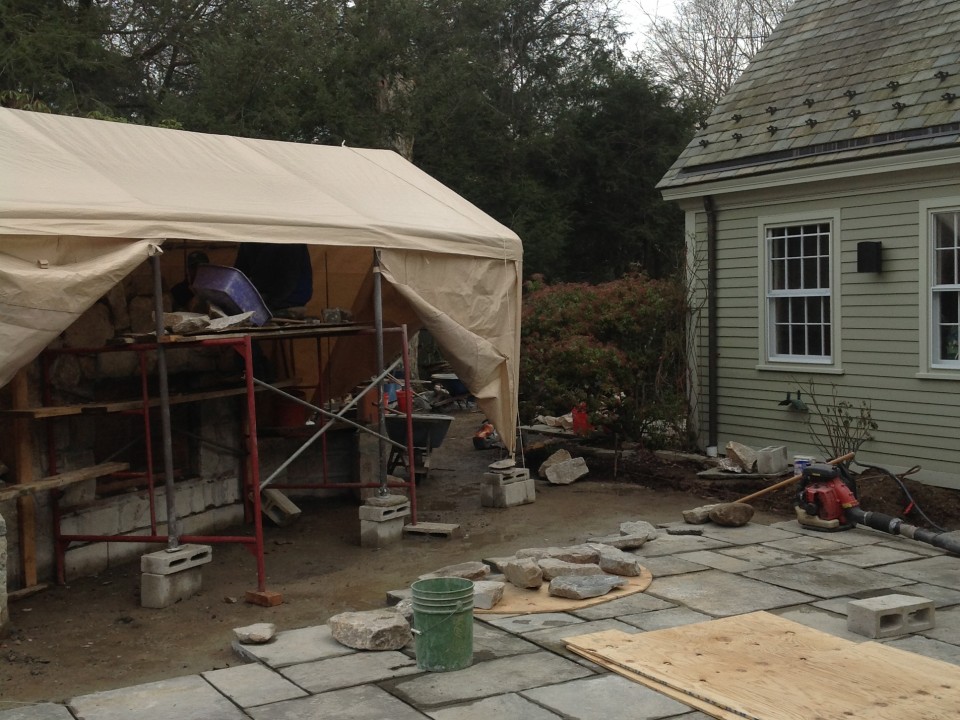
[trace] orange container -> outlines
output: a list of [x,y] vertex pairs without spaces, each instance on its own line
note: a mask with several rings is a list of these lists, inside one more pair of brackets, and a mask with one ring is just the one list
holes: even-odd
[[396,397],[397,409],[402,412],[407,412],[408,406],[411,400],[412,391],[400,390],[396,390]]

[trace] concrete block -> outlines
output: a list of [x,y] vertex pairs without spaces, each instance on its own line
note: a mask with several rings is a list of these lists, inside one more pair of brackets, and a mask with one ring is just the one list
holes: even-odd
[[172,551],[164,550],[141,556],[141,571],[148,574],[165,575],[173,574],[208,563],[212,560],[212,548],[208,545],[184,544]]
[[277,525],[282,527],[290,524],[301,516],[301,509],[287,497],[284,493],[277,489],[267,488],[261,492],[261,512]]
[[394,517],[386,520],[373,521],[360,519],[360,543],[362,547],[380,548],[397,543],[402,539],[406,515]]
[[757,451],[756,464],[758,473],[766,475],[778,474],[784,471],[788,467],[787,450],[785,446],[768,446]]
[[65,571],[68,579],[77,577],[97,575],[107,569],[109,565],[109,555],[107,543],[91,543],[70,548],[65,555]]
[[161,609],[193,596],[202,589],[202,570],[200,566],[193,566],[180,571],[162,575],[148,572],[141,572],[141,607]]
[[402,504],[387,506],[374,506],[366,504],[359,507],[359,517],[361,521],[382,522],[411,515],[411,506],[408,500]]
[[871,638],[884,638],[931,629],[935,624],[935,607],[933,602],[925,598],[899,594],[892,594],[848,602],[847,627],[849,631]]
[[512,468],[511,469],[502,471],[488,472],[483,474],[481,480],[482,485],[490,485],[499,487],[514,483],[526,481],[530,478],[530,473],[528,468]]
[[532,503],[535,501],[535,482],[532,478],[518,482],[514,482],[501,486],[482,484],[481,489],[481,506],[486,507],[498,507],[503,508]]

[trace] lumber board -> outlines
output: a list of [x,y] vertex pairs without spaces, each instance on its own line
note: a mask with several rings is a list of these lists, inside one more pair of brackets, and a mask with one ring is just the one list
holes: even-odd
[[[19,498],[17,502],[19,559],[22,581],[27,586],[37,585],[38,579],[36,548],[36,507],[34,497],[25,494],[13,496]],[[32,481],[34,448],[32,428],[29,420],[18,416],[13,423],[14,465],[13,482],[21,489]],[[11,405],[16,408],[25,407],[29,401],[27,369],[21,368],[14,377],[11,383]]]
[[874,642],[854,643],[763,611],[680,627],[638,634],[609,631],[566,639],[570,650],[585,651],[633,674],[634,678],[659,690],[653,683],[714,708],[707,714],[730,713],[749,720],[951,720],[960,717],[960,667]]
[[551,596],[548,591],[549,583],[545,583],[537,589],[525,589],[506,583],[501,601],[490,610],[475,608],[474,614],[525,614],[551,612],[564,612],[597,605],[645,590],[652,581],[652,574],[645,568],[641,567],[641,575],[624,578],[629,582],[626,586],[615,589],[603,596],[580,600]]
[[0,488],[0,502],[17,498],[23,498],[35,493],[59,488],[76,483],[129,469],[129,463],[110,462],[66,472],[36,481],[11,485]]

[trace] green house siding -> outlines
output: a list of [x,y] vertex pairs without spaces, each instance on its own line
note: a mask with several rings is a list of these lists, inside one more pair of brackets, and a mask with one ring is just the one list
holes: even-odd
[[[921,296],[926,268],[921,268],[921,218],[923,202],[951,197],[960,208],[960,181],[923,180],[921,172],[899,177],[890,175],[851,179],[835,190],[816,183],[766,188],[760,192],[725,192],[712,195],[717,209],[718,419],[717,434],[720,451],[731,439],[754,446],[787,445],[789,455],[815,450],[806,423],[807,415],[778,405],[779,401],[814,382],[821,400],[827,401],[835,384],[839,397],[857,404],[868,401],[879,428],[861,450],[858,460],[901,469],[920,464],[926,481],[960,489],[960,370],[945,374],[950,378],[923,376],[922,359]],[[831,241],[833,262],[839,262],[839,287],[832,288],[835,307],[834,353],[840,364],[828,367],[793,364],[786,370],[764,361],[762,319],[764,276],[760,222],[794,217],[836,221]],[[695,418],[702,443],[707,440],[707,335],[705,290],[701,287],[696,296],[699,312],[694,324],[696,356]],[[706,215],[692,200],[687,225],[695,230],[691,251],[702,286],[706,275]],[[883,249],[883,273],[857,273],[857,242],[881,241]],[[932,174],[951,177],[947,170]]]

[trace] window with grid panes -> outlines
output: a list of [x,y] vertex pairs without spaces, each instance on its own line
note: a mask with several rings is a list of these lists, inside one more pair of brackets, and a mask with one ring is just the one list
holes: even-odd
[[765,231],[768,275],[767,292],[768,314],[768,353],[771,360],[798,362],[830,362],[832,357],[831,282],[831,225],[828,221],[767,227]]
[[933,247],[931,292],[932,296],[932,351],[933,365],[943,367],[960,367],[960,211],[932,213]]

